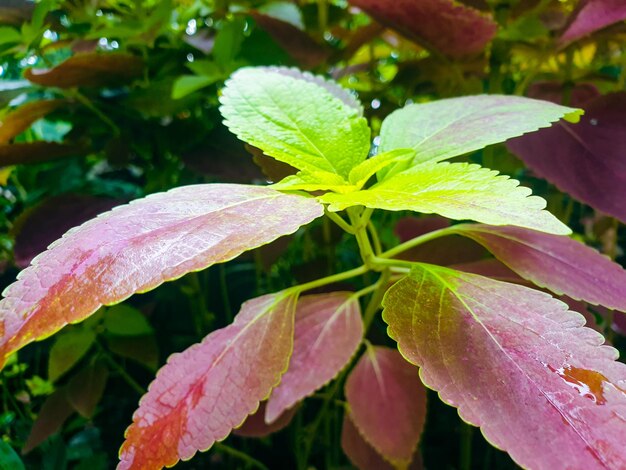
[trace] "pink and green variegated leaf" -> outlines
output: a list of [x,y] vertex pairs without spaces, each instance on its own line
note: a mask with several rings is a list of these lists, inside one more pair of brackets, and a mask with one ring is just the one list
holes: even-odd
[[394,349],[376,346],[368,348],[348,377],[345,387],[345,394],[352,421],[363,438],[386,460],[394,465],[404,467],[409,465],[413,457],[424,426],[426,411],[426,392],[418,377],[418,370],[410,364]]
[[356,351],[361,342],[363,334],[363,327],[359,302],[350,292],[336,292],[327,294],[311,295],[303,297],[298,301],[295,323],[294,349],[288,370],[283,376],[279,385],[273,391],[267,404],[265,419],[267,423],[272,423],[286,410],[330,381],[344,368]]
[[418,264],[409,275],[391,287],[385,296],[383,318],[389,326],[388,332],[399,344],[399,349],[406,359],[421,367],[420,376],[426,385],[438,391],[442,400],[458,408],[460,416],[467,422],[481,427],[484,435],[492,444],[507,451],[520,466],[536,469],[571,468],[597,469],[626,468],[624,441],[626,434],[626,365],[616,361],[618,354],[616,350],[603,344],[604,338],[598,333],[584,326],[583,316],[567,310],[567,305],[539,291],[437,266]]
[[626,272],[623,268],[595,250],[571,238],[553,235],[512,226],[502,226],[498,227],[478,224],[456,225],[457,233],[469,237],[484,246],[511,269],[524,278],[559,295],[564,294],[576,299],[626,312]]
[[612,24],[626,20],[626,2],[623,0],[581,0],[579,5],[572,15],[568,26],[560,38],[558,43],[565,45]]
[[233,324],[210,334],[200,343],[179,354],[173,355],[159,372],[133,417],[133,424],[126,430],[126,440],[121,449],[118,470],[139,469],[150,469],[173,466],[179,459],[188,460],[199,450],[207,450],[217,441],[224,439],[233,429],[241,425],[249,414],[254,413],[276,384],[287,367],[293,346],[294,318],[297,294],[285,292],[256,298],[244,303]]
[[30,342],[47,337],[69,323],[77,322],[89,316],[101,306],[119,302],[135,293],[151,290],[165,281],[175,279],[189,272],[203,269],[215,263],[227,261],[250,249],[263,245],[281,236],[295,232],[299,227],[322,215],[322,206],[314,200],[303,196],[283,194],[269,188],[226,184],[210,184],[182,187],[148,197],[114,209],[83,225],[68,232],[45,252],[33,260],[33,265],[20,273],[18,280],[4,291],[5,298],[0,302],[0,365],[8,355]]
[[498,26],[489,15],[451,0],[348,0],[351,4],[364,10],[379,22],[396,30],[408,38],[422,44],[432,47],[449,56],[456,57],[472,54],[479,53],[494,36]]

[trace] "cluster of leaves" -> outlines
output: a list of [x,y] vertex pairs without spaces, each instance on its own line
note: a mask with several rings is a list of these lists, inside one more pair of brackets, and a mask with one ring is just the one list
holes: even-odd
[[[619,347],[623,340],[624,270],[567,235],[571,229],[615,260],[620,256],[626,122],[624,6],[618,0],[455,3],[449,0],[317,2],[43,1],[36,3],[16,1],[0,6],[0,106],[0,161],[3,186],[2,239],[3,285],[23,269],[0,305],[4,400],[3,447],[9,467],[24,465],[6,443],[23,448],[28,465],[56,469],[69,463],[106,468],[122,437],[139,395],[168,354],[205,340],[169,358],[140,404],[121,451],[121,468],[160,468],[215,445],[215,451],[193,461],[264,468],[256,456],[274,466],[332,466],[345,463],[338,446],[359,469],[458,464],[448,450],[449,429],[435,430],[447,410],[428,399],[429,420],[423,437],[427,403],[423,382],[519,464],[533,468],[559,466],[610,468],[624,466],[623,446],[626,375],[615,354],[563,301]],[[460,465],[469,469],[483,451],[486,467],[501,455],[470,448],[478,439],[462,426]],[[44,254],[34,257],[70,228],[122,202],[181,185],[121,207],[71,231]],[[282,438],[295,452],[281,460],[269,455]],[[326,72],[361,98],[331,81],[284,65]],[[270,440],[224,439],[233,429],[238,436],[263,437],[287,427]],[[546,202],[496,170],[513,175],[545,196]],[[188,273],[184,278],[111,308],[134,293],[149,290]],[[268,180],[273,187],[197,183],[256,183]],[[66,327],[51,339],[13,353]],[[405,217],[403,210],[438,216]],[[233,320],[232,308],[250,297]],[[449,219],[481,222],[451,225]],[[530,287],[551,291],[560,301]],[[497,94],[435,100],[479,93]]]

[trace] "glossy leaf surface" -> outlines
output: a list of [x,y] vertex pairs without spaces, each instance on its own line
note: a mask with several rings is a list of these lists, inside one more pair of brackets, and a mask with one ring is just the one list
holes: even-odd
[[493,37],[497,29],[497,25],[491,17],[474,9],[450,0],[350,0],[351,4],[363,9],[380,22],[396,30],[411,39],[430,48],[434,48],[447,55],[456,57],[480,52]]
[[626,205],[622,203],[626,195],[626,122],[626,92],[604,95],[585,105],[585,115],[577,126],[562,122],[551,128],[507,142],[508,148],[534,171],[577,199],[621,220],[626,222]]
[[267,423],[272,423],[285,411],[333,379],[346,365],[355,353],[362,340],[363,327],[359,302],[350,292],[336,292],[334,293],[304,296],[298,301],[295,323],[294,349],[287,372],[283,376],[280,383],[272,392],[267,404],[265,419]]
[[571,231],[551,214],[544,210],[546,203],[541,197],[533,196],[528,188],[518,186],[519,182],[495,171],[464,163],[451,163],[444,162],[418,165],[384,180],[368,189],[346,194],[327,193],[318,199],[325,203],[330,203],[330,211],[337,211],[356,205],[395,211],[402,210],[410,210],[425,213],[436,213],[452,219],[470,219],[493,225],[515,225],[558,234],[567,234]]
[[267,397],[287,367],[293,344],[295,306],[297,295],[280,293],[256,298],[244,303],[233,324],[210,334],[200,343],[179,354],[171,356],[143,398],[126,433],[126,440],[120,451],[119,470],[160,468],[164,466],[173,466],[179,459],[188,460],[199,450],[207,450],[216,441],[224,439],[232,429],[241,425],[248,415],[256,411],[261,400]]
[[507,451],[518,464],[524,467],[541,469],[560,468],[606,469],[626,467],[623,438],[626,432],[626,365],[615,361],[619,353],[611,347],[602,345],[604,339],[599,333],[584,327],[584,317],[568,310],[565,304],[544,293],[521,286],[492,280],[484,277],[430,265],[417,265],[409,275],[391,287],[385,296],[383,318],[388,323],[390,336],[397,341],[404,358],[421,367],[420,375],[426,385],[438,391],[442,400],[458,408],[463,420],[482,427],[483,433],[492,444]]
[[163,193],[156,194],[115,209],[69,232],[33,261],[33,265],[20,273],[18,281],[7,288],[0,304],[0,350],[3,362],[9,354],[32,341],[47,337],[68,323],[81,321],[101,306],[120,302],[134,293],[149,291],[164,282],[233,258],[245,251],[270,242],[282,235],[293,233],[301,226],[322,215],[322,207],[313,199],[295,195],[286,195],[265,187],[223,184],[208,184],[182,187]]
[[581,111],[547,102],[521,97],[494,95],[478,95],[473,96],[445,99],[423,104],[411,104],[390,114],[383,122],[380,135],[380,152],[401,148],[412,148],[418,152],[412,163],[443,160],[480,149],[488,145],[498,143],[514,137],[546,127],[562,118],[577,121]]
[[370,131],[365,119],[360,116],[360,111],[348,105],[310,77],[294,72],[284,74],[283,69],[275,70],[268,68],[243,68],[234,73],[227,82],[221,98],[221,111],[227,127],[241,139],[260,149],[266,154],[302,170],[331,172],[347,178],[351,168],[365,159],[370,149]]
[[510,226],[496,227],[470,224],[457,226],[457,233],[471,238],[484,246],[516,273],[525,278],[560,295],[564,294],[575,299],[582,300],[596,305],[600,304],[610,308],[626,311],[626,271],[607,257],[577,241],[567,237],[557,236]]
[[394,349],[376,346],[368,348],[348,377],[345,387],[345,393],[352,421],[364,439],[382,456],[392,464],[406,468],[412,460],[423,429],[426,413],[426,392],[418,376],[418,370],[410,364]]

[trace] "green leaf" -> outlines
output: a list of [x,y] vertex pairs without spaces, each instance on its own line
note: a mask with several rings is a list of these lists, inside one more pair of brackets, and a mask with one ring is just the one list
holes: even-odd
[[153,333],[153,329],[142,312],[134,308],[124,304],[118,304],[108,309],[104,317],[104,326],[109,333],[120,336],[136,336],[149,335]]
[[20,32],[13,28],[8,26],[0,26],[0,45],[8,44],[13,43],[19,43],[21,40],[21,36]]
[[530,189],[518,186],[519,182],[495,171],[484,168],[474,164],[442,162],[422,164],[388,178],[369,189],[345,194],[328,193],[318,198],[321,202],[330,204],[329,211],[339,211],[351,206],[360,205],[368,207],[394,211],[409,210],[425,213],[436,213],[452,219],[470,219],[493,225],[515,225],[555,234],[570,234],[570,229],[543,208],[547,205],[544,199],[531,195]]
[[299,190],[308,191],[329,190],[339,192],[350,192],[358,189],[356,186],[348,184],[343,178],[335,173],[321,171],[301,171],[294,175],[287,176],[279,182],[271,186],[275,190]]
[[198,90],[213,84],[219,80],[220,76],[206,76],[184,75],[179,77],[174,81],[172,89],[172,99],[180,99]]
[[240,51],[244,36],[245,18],[237,16],[231,21],[224,23],[218,32],[215,37],[215,41],[212,53],[215,60],[223,69],[228,69]]
[[56,340],[50,351],[48,366],[48,377],[51,382],[54,382],[73,367],[88,351],[95,340],[95,334],[91,329],[76,327],[57,335]]
[[351,170],[349,176],[349,181],[351,183],[359,188],[363,187],[372,176],[393,163],[407,160],[415,155],[415,151],[411,149],[397,149],[379,154],[362,162]]
[[360,116],[359,110],[347,104],[330,91],[303,74],[295,75],[293,70],[284,72],[280,69],[244,68],[239,70],[228,80],[221,99],[221,111],[227,127],[241,139],[258,148],[268,155],[302,170],[306,170],[312,173],[320,171],[335,173],[347,179],[352,168],[366,159],[370,146],[370,131],[366,120]]
[[12,447],[5,441],[0,439],[0,470],[24,470],[25,468],[23,463],[21,459]]
[[[546,127],[562,118],[572,122],[578,122],[582,110],[570,108],[539,100],[514,96],[492,95],[478,95],[447,99],[421,104],[412,104],[390,114],[383,122],[380,135],[380,151],[387,151],[399,148],[412,148],[418,152],[412,163],[416,164],[429,161],[437,162],[480,149],[488,145],[498,143],[514,137]],[[408,163],[402,162],[386,172],[379,174],[382,178],[388,173],[397,173],[408,167]]]

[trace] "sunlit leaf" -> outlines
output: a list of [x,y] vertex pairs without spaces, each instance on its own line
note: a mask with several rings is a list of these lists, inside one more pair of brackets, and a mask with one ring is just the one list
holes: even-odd
[[411,462],[422,432],[426,415],[426,391],[419,379],[417,368],[410,364],[394,349],[377,346],[368,348],[348,377],[345,387],[345,393],[351,419],[361,435],[379,454],[392,464],[404,468]]
[[626,205],[622,203],[626,195],[626,121],[626,92],[605,95],[591,101],[585,105],[585,115],[579,124],[560,123],[551,128],[507,142],[508,148],[536,173],[554,183],[558,188],[595,208],[626,222]]
[[361,117],[359,111],[347,105],[324,87],[304,75],[301,77],[268,68],[244,68],[237,71],[227,82],[221,98],[221,111],[227,127],[241,139],[252,145],[261,149],[264,153],[299,169],[311,172],[322,171],[336,173],[346,179],[352,167],[366,159],[370,146],[370,131],[365,119]]
[[53,383],[80,361],[89,350],[97,337],[92,330],[85,328],[74,328],[60,334],[57,338],[51,349],[48,364],[48,379]]
[[467,422],[481,427],[484,435],[493,445],[508,452],[519,465],[529,468],[621,468],[626,466],[623,438],[626,427],[626,365],[615,361],[619,354],[611,347],[602,345],[604,338],[599,333],[584,327],[583,316],[567,310],[567,305],[544,293],[520,286],[431,265],[417,265],[409,275],[391,287],[385,296],[383,318],[389,325],[388,332],[399,344],[399,349],[406,359],[421,367],[420,376],[426,385],[438,391],[442,400],[458,408],[460,416]]
[[199,344],[193,346],[182,353],[173,355],[159,373],[141,402],[126,433],[126,440],[120,451],[120,470],[135,468],[158,468],[174,465],[179,459],[188,460],[199,450],[207,450],[216,441],[222,440],[250,414],[256,411],[261,400],[266,398],[287,367],[293,346],[294,318],[297,295],[280,293],[256,298],[245,303],[233,324],[210,334]]
[[286,195],[268,188],[242,185],[208,184],[180,187],[165,193],[158,193],[115,209],[69,232],[33,261],[33,265],[20,273],[18,281],[7,288],[0,304],[0,350],[3,362],[12,352],[35,340],[47,337],[68,323],[77,322],[89,316],[102,305],[115,304],[135,293],[151,290],[165,281],[175,279],[189,272],[203,269],[213,264],[230,260],[247,250],[269,243],[280,236],[292,233],[301,226],[322,215],[322,206],[312,199],[296,195]]
[[396,30],[412,40],[427,47],[436,49],[445,54],[456,57],[480,52],[493,37],[497,29],[497,25],[489,15],[451,0],[348,0],[351,4],[363,9],[380,22]]
[[58,65],[50,69],[39,69],[29,68],[24,73],[24,77],[31,82],[44,86],[63,88],[67,88],[83,86],[88,87],[96,87],[106,85],[118,85],[130,82],[142,74],[144,67],[143,61],[140,57],[126,53],[107,53],[93,52],[74,55]]
[[622,267],[605,256],[577,241],[564,236],[557,236],[510,226],[499,227],[470,224],[456,225],[457,233],[469,237],[483,245],[515,272],[525,278],[560,295],[565,294],[573,298],[595,304],[600,304],[610,308],[626,311],[626,272]]
[[425,213],[436,213],[452,219],[468,219],[494,225],[515,225],[558,234],[567,234],[571,231],[551,214],[544,210],[546,203],[541,197],[531,196],[530,189],[518,186],[519,182],[495,171],[471,164],[442,162],[421,164],[397,174],[365,190],[344,194],[327,193],[318,199],[325,203],[330,203],[330,211],[339,211],[351,206],[360,205],[367,207],[394,211],[409,210]]
[[559,39],[559,44],[564,45],[590,34],[598,30],[615,23],[626,20],[626,3],[622,0],[581,0],[577,8],[572,14],[567,27]]
[[363,330],[359,301],[349,292],[336,292],[334,293],[304,296],[298,301],[295,323],[294,349],[287,372],[283,376],[280,383],[273,391],[267,403],[265,418],[267,423],[272,423],[285,411],[333,379],[349,361],[356,351],[362,340]]
[[[447,99],[421,104],[411,104],[392,113],[383,122],[380,135],[380,151],[387,151],[400,148],[413,148],[417,153],[412,163],[431,161],[436,162],[477,150],[489,145],[501,142],[514,137],[546,127],[562,118],[577,122],[582,111],[543,101],[520,97],[495,95],[478,95]],[[407,167],[405,164],[392,167],[392,173]]]

